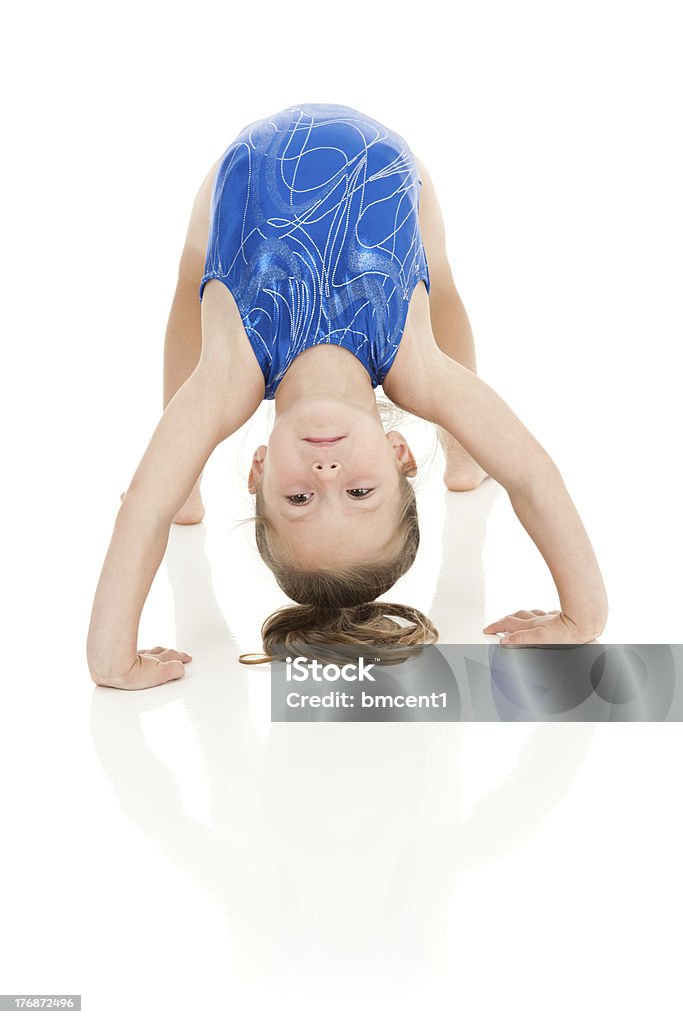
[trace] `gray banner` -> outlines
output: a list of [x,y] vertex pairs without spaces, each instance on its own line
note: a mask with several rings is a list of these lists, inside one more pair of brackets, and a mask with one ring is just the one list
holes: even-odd
[[0,1011],[10,1010],[15,1011],[65,1011],[72,1010],[81,1011],[81,995],[21,995],[0,995]]
[[578,646],[506,648],[496,644],[465,645],[445,644],[428,645],[396,663],[396,652],[350,645],[335,648],[319,646],[298,657],[271,663],[271,718],[272,722],[329,721],[620,721],[683,721],[683,645],[626,645],[596,643]]

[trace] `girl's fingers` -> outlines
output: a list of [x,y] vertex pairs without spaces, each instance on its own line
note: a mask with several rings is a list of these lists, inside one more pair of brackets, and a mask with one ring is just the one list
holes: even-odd
[[547,633],[543,627],[537,627],[532,629],[522,630],[517,630],[502,638],[500,642],[504,645],[515,644],[527,644],[542,643],[545,638],[547,641]]
[[164,649],[158,657],[163,661],[176,661],[187,662],[193,660],[189,654],[172,649]]
[[[497,632],[505,630],[515,629],[520,627],[520,625],[524,624],[528,621],[528,617],[516,616],[509,615],[491,624],[484,629],[484,632]],[[535,616],[528,616],[532,618]]]
[[539,609],[534,609],[530,611],[521,610],[514,614],[505,617],[492,623],[483,630],[484,633],[493,632],[500,632],[506,630],[513,630],[519,627],[522,623],[526,624],[530,620],[539,617],[547,618],[548,615],[559,614],[551,612],[549,613]]
[[185,669],[182,661],[176,660],[170,660],[168,661],[159,661],[155,668],[155,674],[160,683],[166,682],[181,678],[185,675]]
[[158,646],[150,649],[143,650],[139,653],[144,654],[154,655],[165,661],[170,660],[191,661],[192,657],[185,652],[178,651],[173,649],[169,649]]

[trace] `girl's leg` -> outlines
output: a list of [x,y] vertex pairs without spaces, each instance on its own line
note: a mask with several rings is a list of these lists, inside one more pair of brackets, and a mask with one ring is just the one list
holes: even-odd
[[[474,340],[470,321],[455,284],[446,249],[445,227],[437,195],[429,173],[423,163],[416,158],[422,181],[419,215],[421,236],[425,249],[430,274],[429,315],[433,335],[440,350],[476,374],[476,360]],[[437,434],[446,458],[444,482],[449,490],[469,490],[478,486],[488,475],[458,441],[438,426]]]
[[[469,369],[476,374],[476,358],[473,334],[467,313],[455,286],[449,266],[445,266],[441,271],[436,284],[430,271],[431,284],[430,291],[430,317],[434,338],[443,352]],[[437,435],[446,456],[446,467],[444,475],[444,482],[449,490],[468,490],[476,488],[488,475],[456,439],[441,427],[437,427]]]
[[437,282],[431,285],[430,304],[430,317],[433,333],[441,350],[473,372],[477,373],[474,337],[469,318],[455,285],[450,268],[446,268],[445,274],[441,274]]

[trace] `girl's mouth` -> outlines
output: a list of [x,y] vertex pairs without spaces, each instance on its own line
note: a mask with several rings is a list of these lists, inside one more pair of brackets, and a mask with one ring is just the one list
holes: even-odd
[[328,446],[333,445],[347,436],[342,434],[342,436],[328,437],[305,437],[303,440],[310,444],[321,446]]

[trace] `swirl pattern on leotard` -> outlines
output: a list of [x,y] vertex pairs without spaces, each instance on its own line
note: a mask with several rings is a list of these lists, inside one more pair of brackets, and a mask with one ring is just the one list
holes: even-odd
[[420,279],[430,288],[426,256],[419,229],[419,191],[422,184],[413,154],[403,138],[376,120],[349,106],[316,103],[295,105],[245,126],[221,156],[213,185],[208,244],[199,292],[200,302],[206,282],[213,277],[223,282],[232,294],[265,379],[265,398],[271,399],[293,359],[310,346],[325,343],[341,345],[354,353],[367,369],[374,388],[382,383],[398,351],[413,290]]

